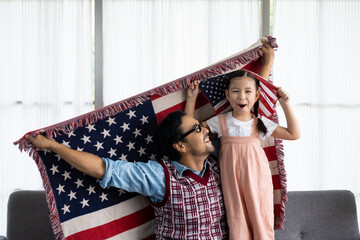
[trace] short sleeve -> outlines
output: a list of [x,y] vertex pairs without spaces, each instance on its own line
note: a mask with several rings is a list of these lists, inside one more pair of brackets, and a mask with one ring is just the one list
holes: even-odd
[[264,124],[267,129],[267,133],[266,136],[271,136],[275,129],[279,126],[278,124],[263,116],[261,116],[261,120],[262,120]]
[[218,116],[215,116],[211,118],[206,121],[206,122],[208,125],[211,132],[212,133],[217,133],[220,138],[221,136],[221,131],[220,129]]

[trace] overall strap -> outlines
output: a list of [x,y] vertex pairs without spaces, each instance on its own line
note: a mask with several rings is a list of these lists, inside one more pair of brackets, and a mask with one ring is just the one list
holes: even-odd
[[228,130],[226,122],[226,114],[219,114],[218,117],[219,125],[221,133],[221,134],[223,137],[227,137],[228,135]]

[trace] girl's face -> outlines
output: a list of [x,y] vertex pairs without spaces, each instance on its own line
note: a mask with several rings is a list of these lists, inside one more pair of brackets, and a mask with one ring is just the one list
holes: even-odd
[[226,97],[233,109],[233,117],[237,118],[238,120],[247,121],[251,119],[251,110],[254,104],[258,99],[260,94],[258,90],[256,90],[256,85],[254,80],[248,77],[238,77],[231,80],[228,90],[225,90]]

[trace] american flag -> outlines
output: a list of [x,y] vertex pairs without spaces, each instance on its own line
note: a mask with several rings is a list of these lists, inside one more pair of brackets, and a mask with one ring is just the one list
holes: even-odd
[[[149,91],[119,102],[55,125],[31,132],[32,135],[43,133],[60,143],[76,150],[88,152],[117,161],[145,161],[157,159],[154,135],[158,124],[168,113],[180,109],[184,109],[186,98],[186,88],[191,80],[200,79],[202,89],[206,88],[206,79],[222,79],[228,72],[242,68],[246,68],[257,72],[261,66],[261,52],[259,48],[261,44],[260,40],[249,48],[230,58],[204,69]],[[76,170],[54,153],[49,151],[36,151],[24,137],[14,143],[22,150],[28,151],[37,164],[43,181],[50,211],[50,218],[56,239],[154,239],[154,233],[156,222],[153,210],[150,206],[148,199],[135,193],[131,193],[115,188],[102,189],[96,180]],[[214,102],[208,100],[209,96],[200,93],[196,105],[195,117],[202,121],[209,118],[219,112],[221,108],[216,109]],[[271,151],[274,159],[272,167],[278,169],[279,157]],[[273,47],[277,46],[274,38],[269,37],[269,42]],[[270,142],[271,148],[275,149],[275,142]],[[282,191],[281,199],[285,200],[284,191]]]

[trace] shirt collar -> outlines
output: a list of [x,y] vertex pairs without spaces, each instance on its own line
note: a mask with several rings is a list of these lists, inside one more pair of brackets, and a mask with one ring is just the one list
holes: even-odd
[[203,177],[204,173],[205,173],[208,161],[208,159],[207,158],[204,162],[204,166],[202,171],[200,172],[197,171],[193,169],[181,164],[177,161],[171,161],[171,162],[179,174],[182,175],[185,170],[189,170],[193,172],[198,175],[198,176]]

